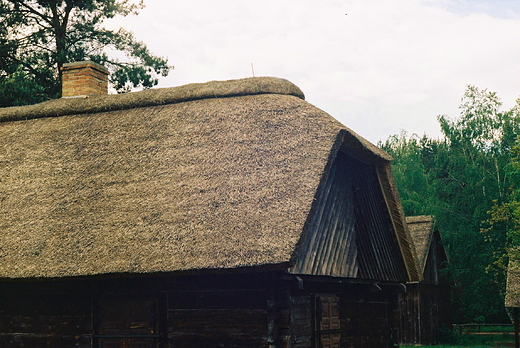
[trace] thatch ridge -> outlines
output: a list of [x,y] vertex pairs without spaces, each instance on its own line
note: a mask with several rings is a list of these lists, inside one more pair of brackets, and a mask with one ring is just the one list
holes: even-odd
[[295,85],[287,80],[273,77],[255,77],[236,80],[216,81],[189,84],[177,87],[152,89],[131,93],[112,95],[94,96],[74,98],[62,98],[33,105],[18,107],[0,108],[0,122],[24,120],[36,118],[95,113],[169,104],[180,103],[194,100],[264,94],[272,94],[291,95],[305,100],[303,92]]
[[406,222],[410,224],[417,223],[428,223],[433,224],[433,216],[431,215],[419,215],[415,216],[407,216],[406,218]]

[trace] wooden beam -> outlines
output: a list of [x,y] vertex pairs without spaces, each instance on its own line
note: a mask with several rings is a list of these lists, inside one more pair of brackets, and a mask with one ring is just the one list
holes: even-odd
[[518,307],[514,307],[513,310],[513,318],[515,337],[515,348],[520,348],[519,333]]

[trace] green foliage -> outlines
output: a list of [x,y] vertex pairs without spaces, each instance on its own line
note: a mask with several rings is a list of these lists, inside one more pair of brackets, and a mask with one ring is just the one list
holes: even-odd
[[431,208],[431,184],[422,159],[423,155],[422,144],[423,139],[421,139],[415,134],[409,137],[404,131],[397,135],[390,136],[384,143],[379,143],[378,146],[389,153],[394,159],[393,165],[392,169],[396,180],[399,184],[399,188],[400,196],[404,211],[407,216],[421,215],[430,214]]
[[[150,88],[158,83],[158,76],[166,76],[171,69],[166,59],[152,55],[144,43],[137,41],[131,33],[122,29],[115,31],[103,28],[104,21],[119,15],[124,16],[137,13],[143,6],[143,2],[133,3],[128,0],[0,0],[0,85],[4,87],[0,92],[6,91],[7,86],[11,86],[12,81],[23,79],[24,83],[15,94],[20,96],[32,89],[39,91],[31,99],[15,99],[26,104],[56,97],[60,92],[61,73],[59,69],[64,63],[85,60],[92,60],[106,66],[111,73],[111,83],[118,92],[124,92],[136,87]],[[15,105],[10,103],[14,99],[7,94],[0,95],[0,106]],[[119,51],[127,57],[124,62],[108,55]]]
[[495,252],[495,260],[493,264],[489,266],[489,270],[495,272],[499,271],[506,272],[509,257],[513,256],[518,259],[520,256],[520,137],[518,137],[516,144],[512,147],[510,161],[505,168],[505,174],[509,179],[510,182],[508,200],[500,203],[496,200],[488,212],[489,216],[482,231],[490,241],[504,237],[504,243],[500,249]]
[[[444,136],[440,139],[407,137],[405,133],[391,137],[381,146],[396,158],[394,166],[396,180],[407,215],[424,214],[435,214],[437,226],[441,232],[450,260],[446,273],[452,277],[457,287],[453,294],[457,310],[453,319],[457,322],[475,322],[482,318],[485,322],[507,320],[503,308],[503,294],[505,275],[503,263],[507,256],[507,247],[512,239],[507,227],[502,218],[505,203],[510,211],[515,207],[509,204],[513,192],[511,188],[517,180],[511,170],[511,150],[520,131],[519,106],[505,112],[500,111],[501,103],[495,93],[468,86],[462,99],[460,117],[453,119],[441,115],[438,119]],[[495,216],[492,229],[489,223],[493,206]]]
[[489,266],[504,252],[505,236],[503,232],[497,233],[493,239],[481,233],[482,221],[486,220],[490,209],[494,202],[503,202],[508,199],[506,189],[510,184],[505,171],[509,158],[512,119],[514,112],[499,112],[501,103],[494,93],[469,86],[462,100],[460,117],[453,120],[443,117],[439,117],[441,128],[444,133],[447,153],[442,166],[435,168],[436,196],[439,201],[439,208],[436,212],[437,222],[444,234],[451,260],[450,271],[462,291],[460,299],[463,313],[458,313],[461,320],[472,321],[483,315],[488,320],[498,320],[503,306],[503,299],[502,295],[505,282],[505,273],[498,268],[491,275]]
[[18,70],[6,78],[0,80],[0,98],[1,102],[0,106],[17,106],[36,103],[44,99],[46,95],[45,93],[45,89],[38,83],[30,75],[26,75],[24,71]]

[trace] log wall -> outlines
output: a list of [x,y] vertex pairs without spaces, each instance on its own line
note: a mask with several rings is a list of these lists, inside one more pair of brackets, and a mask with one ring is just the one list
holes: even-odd
[[344,284],[325,281],[315,282],[308,279],[300,283],[293,275],[268,273],[261,274],[248,273],[236,275],[214,275],[133,279],[129,278],[111,279],[27,282],[0,282],[0,347],[19,347],[64,347],[145,347],[149,348],[168,347],[236,347],[296,348],[361,347],[391,347],[395,342],[395,308],[397,304],[394,293],[368,284]]
[[241,278],[227,277],[210,277],[201,284],[187,279],[175,282],[170,285],[167,292],[168,303],[167,307],[168,347],[267,347],[276,340],[274,328],[270,328],[274,322],[273,310],[274,300],[270,290],[270,282],[245,275]]
[[89,295],[77,293],[70,284],[47,284],[43,286],[39,283],[34,284],[22,283],[0,284],[0,347],[27,347],[36,348],[43,347],[66,348],[73,347],[88,348],[92,346],[91,307],[91,299]]

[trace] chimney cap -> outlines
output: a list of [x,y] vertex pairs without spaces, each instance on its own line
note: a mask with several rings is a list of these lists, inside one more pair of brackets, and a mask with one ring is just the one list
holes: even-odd
[[69,63],[64,63],[61,69],[62,71],[67,70],[78,68],[89,67],[95,68],[107,74],[109,73],[108,69],[102,65],[90,60],[85,60],[87,61],[80,61]]

